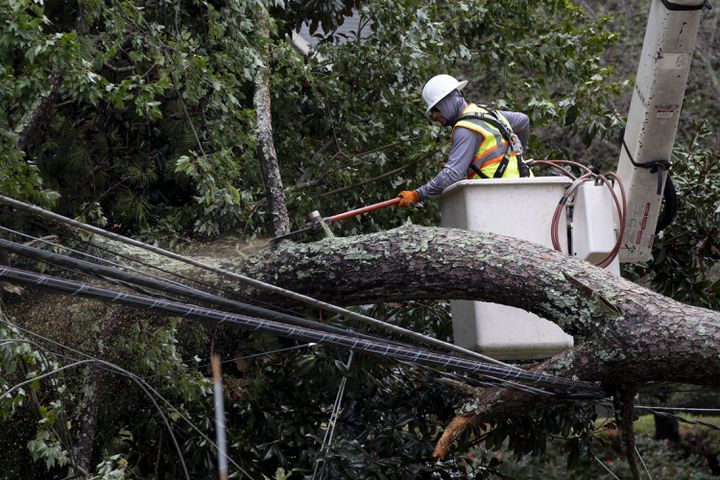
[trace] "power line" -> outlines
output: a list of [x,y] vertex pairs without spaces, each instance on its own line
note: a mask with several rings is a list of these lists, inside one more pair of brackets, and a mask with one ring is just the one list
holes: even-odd
[[[73,240],[83,243],[88,247],[92,248],[137,264],[147,268],[194,284],[198,284],[208,288],[222,292],[230,297],[239,296],[237,292],[233,292],[218,285],[214,285],[206,282],[199,278],[191,278],[182,274],[165,269],[156,265],[151,264],[109,248],[83,239],[71,231],[67,231],[68,236]],[[79,255],[84,258],[98,262],[103,265],[110,265],[119,269],[138,273],[162,281],[171,283],[181,287],[190,288],[194,288],[188,285],[163,277],[142,271],[129,265],[121,264],[105,258],[96,256],[84,251],[79,250],[63,245],[0,225],[0,230],[38,242],[42,243],[46,245]],[[275,311],[282,310],[290,313],[290,309],[272,305],[266,302],[256,300],[258,304],[263,304],[269,307],[271,306]]]
[[[214,285],[205,281],[201,278],[196,277],[192,278],[177,272],[172,271],[117,251],[103,245],[97,243],[93,243],[90,239],[84,240],[77,234],[68,230],[68,236],[72,239],[79,241],[91,248],[101,251],[147,268],[193,284],[221,292],[229,298],[240,297],[247,297],[236,291],[232,291],[219,285]],[[90,258],[97,259],[104,263],[115,265],[121,268],[152,276],[170,282],[183,286],[187,285],[167,278],[148,274],[141,271],[128,265],[122,265],[105,259],[82,253]],[[263,305],[276,311],[283,311],[291,314],[300,315],[290,308],[276,305],[263,300],[253,299],[256,303]]]
[[[140,280],[143,276],[132,275],[105,267],[49,252],[25,245],[18,244],[0,239],[0,246],[14,253],[41,260],[50,263],[69,266],[83,270],[89,271],[106,280],[105,275],[116,276],[122,279],[157,288],[166,289],[166,284],[162,283],[163,278],[158,282]],[[486,381],[474,380],[475,384],[487,387],[500,385],[510,389],[524,391],[528,393],[543,395],[553,395],[553,393],[540,389],[498,378],[490,375],[485,375]],[[201,299],[209,298],[212,302],[218,299],[220,304],[235,306],[237,303],[218,297],[210,296],[204,292],[173,282],[170,287],[174,288],[178,285],[174,292],[187,296],[188,292],[201,294]],[[324,329],[325,325],[317,322],[305,321],[307,326]],[[385,340],[370,336],[355,334],[358,336],[381,342]],[[283,315],[275,315],[275,320],[284,320]],[[340,329],[335,329],[335,333],[350,333]],[[271,311],[262,311],[261,313],[276,314]]]
[[[167,280],[139,274],[134,274],[92,263],[6,240],[0,238],[0,248],[30,258],[73,269],[109,281],[107,277],[120,280],[120,284],[127,286],[125,282],[143,286],[182,297],[189,297],[196,301],[200,301],[241,313],[253,315],[295,325],[336,333],[348,333],[348,330],[319,322],[277,312],[272,310],[214,295],[198,289]],[[354,333],[359,336],[366,336],[360,333]]]
[[[233,358],[221,361],[220,364],[226,364],[235,362],[241,360],[266,356],[305,348],[310,348],[317,345],[317,344],[313,342],[272,350]],[[148,375],[141,378],[146,379],[171,376],[173,374],[167,373],[159,373],[161,374]],[[198,364],[195,368],[200,369],[210,367],[212,363],[206,363],[202,364]]]
[[281,287],[234,272],[219,268],[173,252],[80,222],[54,213],[34,205],[19,201],[0,194],[0,202],[30,213],[87,231],[129,245],[133,246],[219,274],[241,281],[253,287],[272,292],[305,304],[331,311],[364,323],[374,325],[417,340],[457,352],[483,361],[503,366],[508,369],[522,370],[516,367],[467,349],[394,325],[346,309]]
[[605,396],[604,392],[595,384],[516,369],[512,369],[460,357],[437,353],[407,345],[378,342],[355,336],[335,334],[296,326],[291,326],[270,320],[257,318],[210,309],[198,306],[137,295],[88,285],[73,281],[6,267],[0,267],[0,277],[10,282],[41,287],[68,294],[92,298],[113,303],[119,303],[139,308],[152,309],[175,315],[220,323],[230,323],[245,329],[265,331],[280,336],[342,347],[394,359],[459,369],[489,375],[504,380],[522,381],[559,390],[564,394],[574,398],[601,398]]
[[[277,321],[338,334],[347,334],[377,342],[392,343],[398,343],[369,335],[354,332],[318,322],[279,313],[266,309],[209,294],[197,289],[173,282],[168,284],[164,279],[149,277],[139,274],[135,275],[116,269],[103,266],[25,245],[0,239],[0,248],[30,258],[65,267],[71,267],[73,272],[78,270],[118,285],[127,286],[126,282],[145,286],[206,302],[224,307],[230,307],[232,311],[257,315]],[[117,278],[121,281],[115,281],[109,277]]]
[[499,386],[503,388],[546,397],[557,396],[558,393],[526,385],[521,383],[504,380],[488,375],[482,376],[489,381],[475,379],[471,377],[463,376],[450,372],[440,370],[421,364],[410,364],[406,362],[401,362],[407,365],[420,369],[438,376],[444,377],[459,383],[472,385],[479,388],[495,387]]
[[658,411],[675,412],[702,413],[707,413],[720,414],[720,409],[714,408],[704,408],[682,407],[673,407],[653,406],[637,405],[633,408],[644,410]]
[[640,460],[643,467],[647,475],[650,480],[653,480],[648,468],[645,463],[636,445],[635,444],[634,448],[637,455]]
[[616,480],[620,480],[620,479],[613,471],[593,453],[591,451],[591,454],[596,461]]
[[662,411],[654,409],[646,409],[658,416],[672,418],[684,423],[703,426],[713,430],[720,430],[720,426],[712,423],[700,420],[693,420],[687,419],[679,415],[675,414],[668,413],[667,411]]

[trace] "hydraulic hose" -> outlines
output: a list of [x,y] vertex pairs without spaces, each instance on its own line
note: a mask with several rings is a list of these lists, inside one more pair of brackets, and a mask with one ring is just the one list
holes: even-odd
[[[565,160],[532,160],[532,165],[542,165],[551,167],[574,181],[559,201],[551,222],[551,239],[554,250],[562,252],[559,234],[559,227],[560,219],[568,201],[579,187],[585,182],[589,181],[602,182],[609,190],[618,216],[619,230],[616,242],[607,256],[594,265],[605,268],[611,264],[620,250],[625,229],[625,222],[627,205],[624,187],[620,179],[613,173],[607,173],[618,185],[622,199],[618,199],[612,184],[605,175],[595,174],[590,168],[577,162]],[[561,165],[573,166],[581,170],[582,174],[578,177],[569,170]]]

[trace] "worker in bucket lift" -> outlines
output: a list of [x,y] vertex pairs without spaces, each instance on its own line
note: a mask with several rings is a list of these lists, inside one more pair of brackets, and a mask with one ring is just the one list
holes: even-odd
[[451,137],[452,143],[448,159],[444,167],[436,177],[416,190],[401,191],[397,197],[401,198],[398,207],[410,207],[426,199],[439,195],[447,187],[463,179],[482,178],[514,178],[531,176],[529,169],[522,159],[522,155],[526,150],[530,132],[529,119],[525,114],[517,112],[501,111],[467,102],[460,91],[469,83],[465,81],[459,82],[450,75],[442,74],[432,78],[423,86],[422,97],[427,107],[425,114],[434,121],[446,126],[452,126]]

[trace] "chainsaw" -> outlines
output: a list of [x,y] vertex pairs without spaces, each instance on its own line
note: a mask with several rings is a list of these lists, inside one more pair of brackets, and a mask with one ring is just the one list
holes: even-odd
[[327,236],[333,236],[328,224],[335,222],[365,213],[395,205],[401,201],[400,197],[388,200],[359,208],[327,217],[322,217],[318,211],[314,211],[308,216],[308,220],[305,227],[274,238],[270,242],[275,242],[293,237],[320,229],[324,230]]

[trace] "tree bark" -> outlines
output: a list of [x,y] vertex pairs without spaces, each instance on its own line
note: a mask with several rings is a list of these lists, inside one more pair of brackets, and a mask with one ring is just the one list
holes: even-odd
[[56,104],[59,93],[59,89],[62,82],[62,76],[58,68],[51,73],[50,84],[50,91],[44,96],[38,98],[19,126],[18,135],[18,149],[25,150],[31,145],[32,141],[42,129],[40,127],[45,124]]
[[[223,259],[205,257],[199,259],[315,298],[344,305],[388,302],[415,299],[457,299],[487,301],[521,308],[554,322],[575,338],[577,347],[550,359],[538,367],[568,374],[577,373],[580,378],[615,385],[630,385],[658,379],[674,382],[704,384],[720,384],[720,313],[703,308],[686,305],[649,290],[588,263],[529,242],[484,232],[406,225],[399,228],[372,234],[323,240],[307,244],[286,243],[273,249],[266,248],[250,257]],[[247,287],[244,294],[267,304],[286,305],[292,303],[271,292]],[[216,275],[190,266],[178,267],[184,274],[209,282],[218,282]]]
[[[271,101],[269,85],[269,68],[267,64],[270,56],[266,54],[263,65],[259,69],[256,77],[254,102],[256,110],[258,145],[258,158],[264,183],[271,221],[271,230],[274,236],[279,236],[290,232],[287,207],[273,137],[271,111]],[[263,6],[259,6],[257,16],[258,33],[265,43],[269,41],[269,30],[268,26],[269,18],[267,10]]]
[[[33,140],[42,130],[41,126],[45,125],[50,118],[58,99],[63,78],[60,68],[56,68],[51,72],[50,79],[50,91],[44,96],[38,98],[17,129],[18,133],[18,149],[25,150],[30,147]],[[78,35],[84,35],[88,33],[89,27],[86,21],[87,9],[83,1],[78,1],[78,15],[75,28]]]
[[[577,346],[542,363],[532,370],[601,383],[610,390],[622,384],[626,388],[646,382],[660,380],[710,385],[720,383],[720,313],[682,304],[584,262],[531,243],[487,233],[450,229],[405,226],[399,229],[363,236],[325,240],[310,244],[286,244],[272,252],[264,252],[243,263],[246,274],[328,301],[346,304],[357,304],[416,299],[459,299],[489,301],[522,308],[554,322],[575,337]],[[435,455],[442,458],[456,437],[469,427],[512,415],[520,415],[551,401],[515,391],[490,389],[473,402],[479,406],[472,414],[459,416],[448,428],[438,444]],[[263,292],[252,292],[265,301],[283,302]]]
[[92,368],[87,368],[86,372],[82,398],[79,404],[77,415],[77,421],[78,427],[76,435],[77,459],[77,466],[86,471],[91,473],[94,469],[94,465],[92,461],[92,456],[98,417],[100,381],[102,373],[98,369]]

